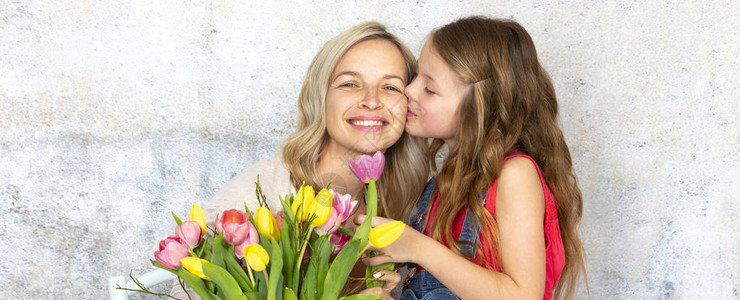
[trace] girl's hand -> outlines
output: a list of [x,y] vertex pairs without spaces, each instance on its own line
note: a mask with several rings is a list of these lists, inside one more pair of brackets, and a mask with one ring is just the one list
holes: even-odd
[[[373,257],[365,258],[364,263],[373,266],[389,262],[398,263],[405,263],[407,262],[418,263],[415,259],[418,250],[423,248],[420,243],[425,242],[428,238],[407,225],[400,237],[387,247],[380,249],[370,246],[369,250],[377,251],[379,255]],[[372,221],[372,228],[395,220],[379,217],[374,217]],[[366,215],[358,215],[353,220],[357,228],[366,219]]]
[[396,272],[385,270],[378,270],[374,275],[375,279],[386,282],[382,287],[375,287],[368,289],[363,290],[358,293],[360,294],[367,294],[380,295],[382,300],[392,300],[391,293],[400,282],[401,278],[400,274]]

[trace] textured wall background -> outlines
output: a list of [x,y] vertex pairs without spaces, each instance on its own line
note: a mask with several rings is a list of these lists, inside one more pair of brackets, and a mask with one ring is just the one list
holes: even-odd
[[317,49],[333,35],[364,20],[383,21],[418,53],[425,33],[458,17],[474,14],[515,18],[532,33],[544,65],[552,75],[561,104],[562,124],[569,142],[585,200],[582,234],[587,250],[592,299],[740,299],[740,179],[740,110],[737,99],[740,92],[740,2],[734,1],[546,1],[451,1],[435,3],[423,1],[303,3],[294,4],[250,1],[24,1],[0,0],[0,202],[0,298],[98,299],[107,297],[106,284],[108,276],[151,271],[149,262],[159,240],[173,233],[170,211],[184,216],[192,202],[204,203],[237,172],[258,160],[271,157],[295,125],[295,101],[304,73]]

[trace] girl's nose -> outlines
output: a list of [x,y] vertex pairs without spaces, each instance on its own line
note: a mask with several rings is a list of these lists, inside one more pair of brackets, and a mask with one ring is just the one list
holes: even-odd
[[408,84],[404,92],[409,102],[410,101],[415,101],[418,99],[417,97],[419,89],[418,77]]

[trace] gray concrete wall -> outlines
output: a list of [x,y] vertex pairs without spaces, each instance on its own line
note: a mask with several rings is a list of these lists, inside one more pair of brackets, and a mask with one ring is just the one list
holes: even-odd
[[184,216],[192,202],[204,203],[237,172],[258,160],[271,157],[296,122],[295,100],[306,69],[315,52],[329,38],[360,21],[377,20],[386,24],[418,53],[424,36],[433,28],[465,15],[478,14],[516,19],[528,29],[537,44],[541,61],[552,75],[561,106],[561,122],[570,145],[585,202],[581,231],[588,255],[588,268],[592,299],[736,299],[740,297],[740,206],[736,199],[740,192],[740,133],[738,99],[740,92],[740,1],[451,1],[445,2],[407,1],[356,3],[342,1],[290,4],[248,1],[12,1],[0,1],[0,261],[0,298],[98,299],[107,297],[106,280],[111,275],[140,274],[152,269],[149,263],[160,239],[174,233],[170,211]]

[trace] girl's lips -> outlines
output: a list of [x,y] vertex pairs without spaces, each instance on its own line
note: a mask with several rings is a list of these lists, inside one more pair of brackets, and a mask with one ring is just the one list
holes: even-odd
[[409,109],[408,111],[407,109],[407,115],[405,116],[410,117],[414,117],[418,116],[414,113]]

